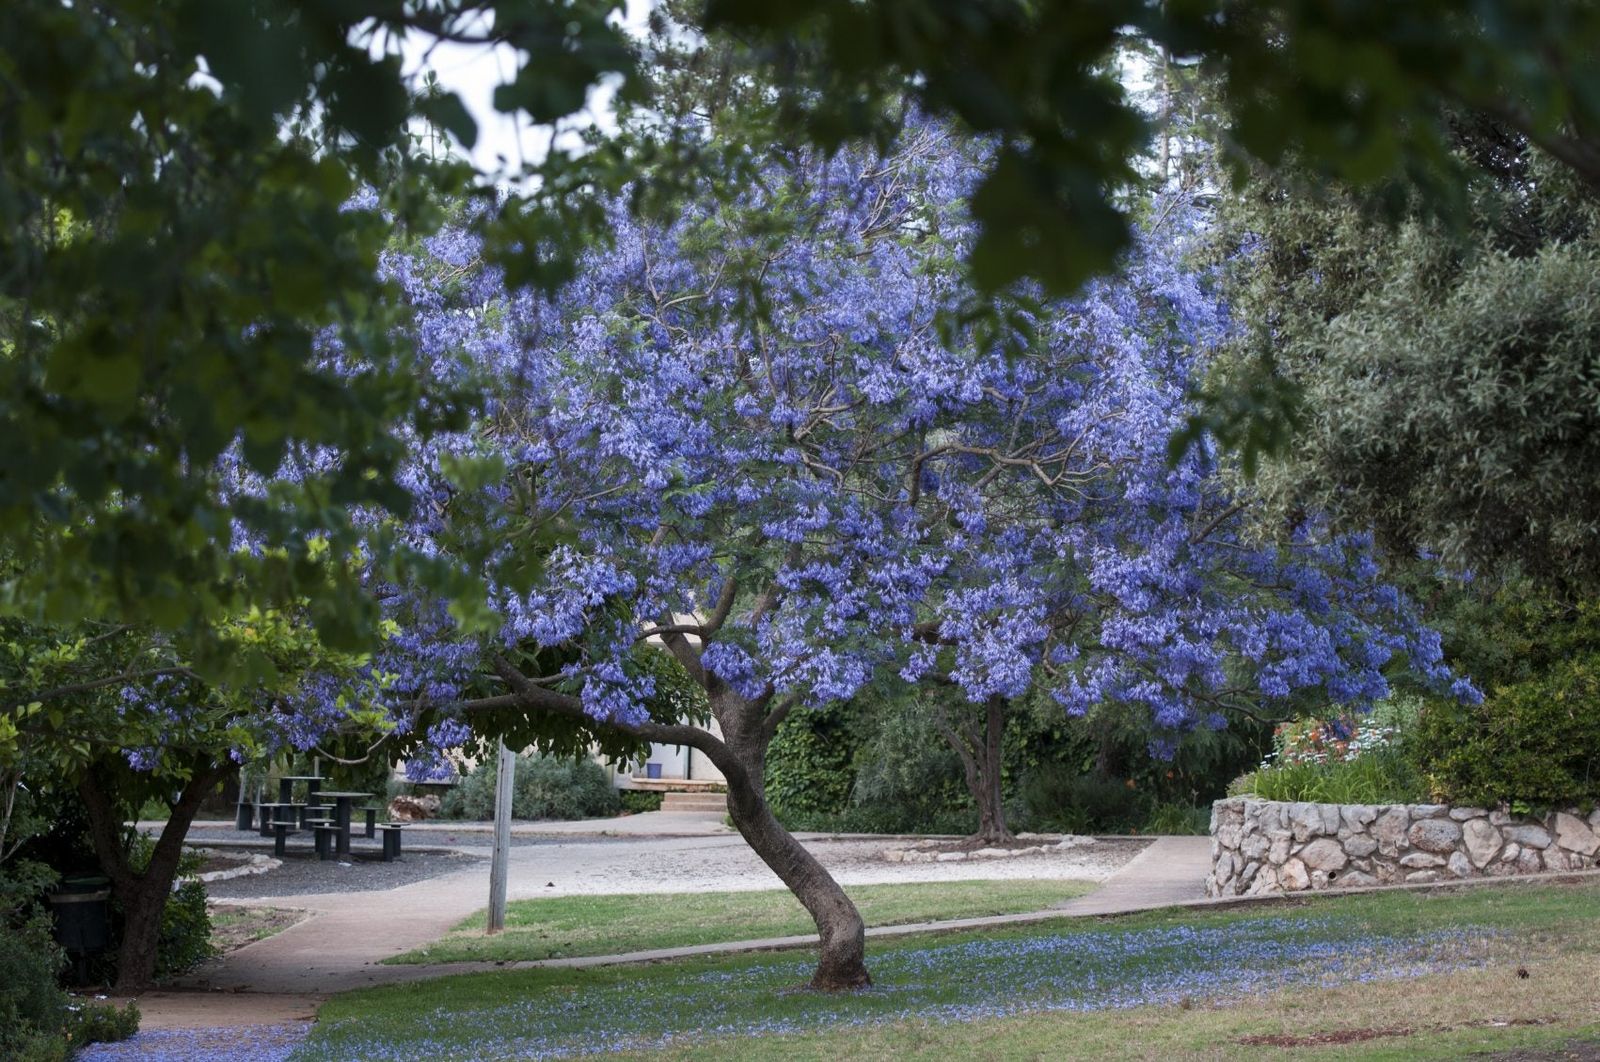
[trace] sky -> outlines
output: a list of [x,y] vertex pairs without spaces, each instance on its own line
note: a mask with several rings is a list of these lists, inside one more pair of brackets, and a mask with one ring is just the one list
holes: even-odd
[[[510,79],[516,71],[516,53],[511,47],[472,46],[436,41],[414,33],[399,45],[406,72],[419,85],[428,71],[436,75],[441,86],[458,94],[478,124],[478,142],[468,156],[481,173],[507,181],[526,162],[536,162],[548,152],[552,136],[575,142],[578,130],[594,124],[606,129],[615,125],[610,103],[616,85],[602,84],[591,91],[585,111],[568,119],[559,130],[534,125],[524,116],[508,115],[495,110],[491,102],[495,86]],[[633,36],[644,36],[652,0],[618,0],[626,8],[620,22]]]

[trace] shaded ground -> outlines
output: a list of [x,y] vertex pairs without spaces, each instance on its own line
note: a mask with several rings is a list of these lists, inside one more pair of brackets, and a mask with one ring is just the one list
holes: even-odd
[[357,855],[354,859],[321,861],[313,855],[290,851],[279,868],[263,873],[211,883],[207,886],[208,894],[215,899],[289,897],[337,892],[356,892],[385,891],[466,869],[481,862],[480,858],[456,854],[410,853],[400,861],[385,863],[368,855]]

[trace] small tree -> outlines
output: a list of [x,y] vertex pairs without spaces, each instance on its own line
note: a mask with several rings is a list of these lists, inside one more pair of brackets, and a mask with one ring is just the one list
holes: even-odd
[[[0,675],[5,699],[0,704],[0,770],[9,781],[75,794],[83,806],[95,855],[112,883],[124,916],[117,970],[117,991],[134,992],[150,987],[164,908],[172,890],[187,832],[202,801],[240,764],[337,730],[352,732],[384,729],[386,716],[355,701],[324,704],[320,728],[313,733],[290,724],[306,674],[370,682],[358,658],[330,654],[303,624],[278,613],[251,611],[211,633],[236,655],[237,685],[206,683],[161,634],[122,625],[45,628],[9,621],[0,624]],[[147,856],[137,853],[129,823],[152,798],[165,804],[169,814]]]

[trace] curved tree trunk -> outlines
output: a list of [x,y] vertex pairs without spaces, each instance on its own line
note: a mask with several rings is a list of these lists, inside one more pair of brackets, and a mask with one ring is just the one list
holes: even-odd
[[107,791],[91,766],[79,780],[78,791],[86,810],[92,842],[105,874],[111,878],[123,916],[122,937],[118,952],[116,992],[131,995],[153,986],[162,919],[182,855],[182,844],[202,800],[229,771],[231,765],[205,762],[196,765],[153,849],[150,860],[142,870],[135,870],[128,860],[121,805]]
[[[701,667],[698,652],[679,634],[667,632],[662,639],[693,679],[707,691],[711,709],[722,730],[721,739],[697,725],[652,722],[606,724],[650,742],[689,745],[708,754],[727,782],[729,815],[751,848],[771,868],[811,914],[821,941],[821,957],[811,983],[818,990],[859,989],[872,983],[864,962],[864,924],[854,904],[822,865],[773,816],[763,791],[765,755],[778,725],[794,701],[773,709],[771,693],[755,699],[743,697]],[[577,697],[544,689],[503,658],[496,661],[496,671],[512,690],[509,695],[466,702],[464,710],[481,710],[512,705],[562,715],[586,725],[594,724]]]
[[811,982],[812,988],[828,991],[856,989],[872,984],[864,959],[864,923],[853,902],[820,862],[777,821],[766,801],[764,790],[764,759],[771,735],[760,706],[727,691],[720,691],[712,697],[712,708],[722,728],[724,741],[738,769],[726,771],[730,819],[753,850],[773,870],[812,916],[820,939],[820,958]]

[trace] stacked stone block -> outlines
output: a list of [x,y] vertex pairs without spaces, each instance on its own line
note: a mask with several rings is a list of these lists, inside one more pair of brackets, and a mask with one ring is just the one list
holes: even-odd
[[1212,871],[1207,881],[1207,894],[1212,897],[1556,872],[1595,867],[1600,849],[1600,809],[1586,816],[1575,809],[1538,816],[1520,816],[1501,810],[1435,805],[1343,805],[1265,801],[1247,796],[1215,801],[1211,822]]

